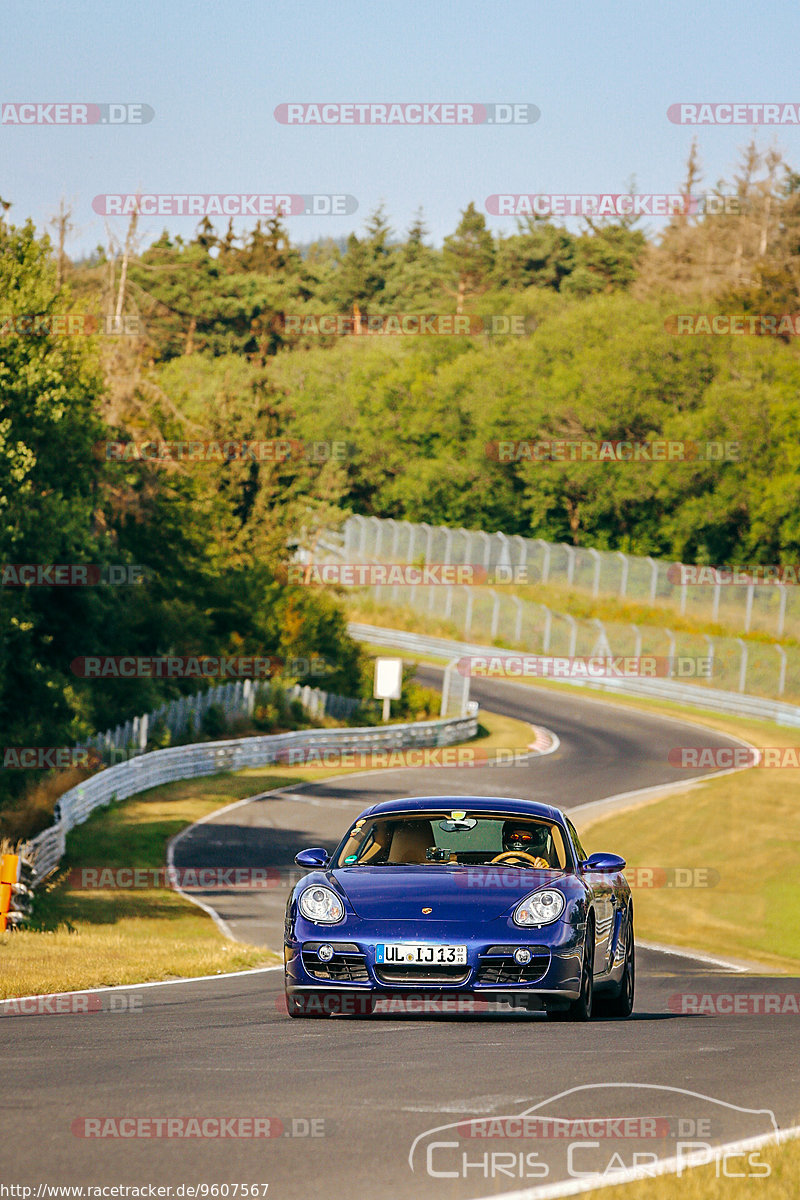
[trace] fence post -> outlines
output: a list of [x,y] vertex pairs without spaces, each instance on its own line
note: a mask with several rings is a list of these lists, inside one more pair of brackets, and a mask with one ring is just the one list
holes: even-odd
[[589,548],[588,552],[592,557],[594,561],[594,569],[592,594],[595,599],[598,596],[600,579],[601,563],[600,552],[594,548]]
[[785,690],[786,672],[787,656],[783,647],[776,644],[774,649],[780,654],[781,661],[779,673],[778,694],[783,695]]
[[606,630],[604,623],[598,618],[594,618],[591,623],[597,627],[598,631],[598,637],[593,654],[600,656],[604,654],[609,657],[613,657]]
[[461,585],[465,588],[467,595],[466,610],[465,614],[464,633],[465,637],[469,634],[472,620],[473,598],[472,590],[466,585]]
[[570,659],[574,659],[577,642],[577,623],[575,618],[567,614],[562,614],[564,618],[570,625],[570,638],[568,656]]
[[754,594],[754,584],[750,583],[747,588],[745,622],[745,632],[750,632]]
[[541,606],[545,614],[545,624],[543,638],[543,654],[549,654],[552,625],[552,612],[546,605],[542,604]]
[[777,633],[779,637],[784,635],[785,618],[787,594],[787,588],[786,584],[780,584],[780,601],[778,625]]
[[386,523],[392,526],[392,536],[391,557],[392,561],[396,561],[397,557],[399,530],[398,524],[395,519],[389,518]]
[[745,689],[748,659],[748,649],[745,641],[741,638],[737,636],[736,641],[740,644],[741,650],[739,685],[738,690],[742,694]]
[[572,586],[574,579],[574,575],[576,556],[576,548],[566,543],[562,543],[568,557],[567,580],[568,585]]
[[620,588],[618,594],[619,598],[626,598],[629,567],[629,560],[627,555],[621,551],[616,551],[617,555],[622,559],[622,566]]
[[514,640],[518,645],[522,639],[522,632],[523,606],[520,598],[513,595],[510,598],[516,609],[516,615],[514,636]]
[[360,538],[359,557],[364,558],[366,555],[366,541],[368,525],[368,522],[367,518],[361,517],[355,518],[361,522],[360,527]]
[[674,675],[675,659],[675,653],[676,639],[672,630],[668,629],[663,629],[669,640],[668,671],[670,679]]
[[710,680],[713,676],[715,653],[715,647],[713,639],[710,635],[704,633],[704,637],[707,643],[709,652],[709,667],[708,676]]
[[642,634],[639,626],[635,624],[631,624],[631,628],[634,630],[635,638],[635,643],[634,656],[637,660],[641,660],[642,642]]
[[493,640],[497,637],[497,632],[499,620],[500,597],[493,587],[488,590],[493,598],[493,605],[491,621],[491,631],[490,635]]
[[550,568],[551,548],[550,544],[542,539],[534,539],[534,544],[539,544],[543,547],[542,584],[548,584]]
[[650,555],[645,558],[651,564],[650,597],[651,603],[655,602],[656,597],[658,574],[658,564]]

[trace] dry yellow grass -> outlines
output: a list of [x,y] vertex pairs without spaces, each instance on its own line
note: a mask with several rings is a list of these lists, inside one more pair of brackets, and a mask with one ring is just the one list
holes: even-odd
[[[739,1179],[724,1176],[722,1162],[684,1171],[680,1177],[667,1175],[623,1185],[607,1187],[591,1193],[601,1200],[796,1200],[800,1192],[800,1140],[795,1139],[778,1146],[761,1147],[748,1167],[745,1159],[731,1159],[727,1169],[731,1172],[757,1170],[762,1173]],[[763,1174],[763,1163],[769,1165],[770,1175]]]
[[[773,972],[797,972],[800,967],[800,903],[795,882],[800,875],[800,769],[765,769],[760,767],[700,784],[693,790],[577,824],[589,853],[610,848],[626,857],[629,867],[681,867],[708,868],[719,873],[719,882],[713,887],[636,888],[634,895],[638,936],[647,939],[757,961]],[[800,735],[760,723],[711,718],[705,722],[743,737],[760,747],[781,746],[800,747]]]

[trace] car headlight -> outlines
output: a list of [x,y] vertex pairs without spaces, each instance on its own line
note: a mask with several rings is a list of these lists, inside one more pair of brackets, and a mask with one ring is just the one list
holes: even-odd
[[298,902],[300,911],[304,917],[315,923],[330,924],[336,923],[342,920],[344,916],[344,906],[338,895],[329,888],[324,886],[315,885],[305,889],[301,894]]
[[537,926],[553,922],[561,916],[565,906],[565,898],[561,892],[551,889],[543,889],[528,896],[518,905],[513,914],[513,921],[520,926]]

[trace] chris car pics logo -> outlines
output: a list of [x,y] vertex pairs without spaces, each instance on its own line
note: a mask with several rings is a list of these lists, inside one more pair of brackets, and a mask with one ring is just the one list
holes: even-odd
[[464,1180],[487,1190],[487,1181],[493,1181],[492,1191],[506,1190],[510,1180],[535,1180],[548,1185],[542,1195],[572,1195],[578,1191],[652,1177],[668,1171],[680,1178],[693,1166],[713,1165],[717,1178],[765,1178],[772,1172],[760,1149],[774,1139],[779,1127],[773,1111],[746,1108],[701,1093],[669,1085],[614,1082],[571,1087],[518,1113],[469,1116],[420,1132],[411,1145],[407,1165],[415,1175],[440,1180]]

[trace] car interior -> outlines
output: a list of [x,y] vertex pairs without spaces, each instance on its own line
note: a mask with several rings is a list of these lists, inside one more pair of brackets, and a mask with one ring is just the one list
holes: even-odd
[[561,829],[553,823],[495,815],[484,817],[473,815],[455,821],[444,813],[415,815],[400,814],[359,824],[351,832],[337,859],[336,866],[389,865],[496,865],[561,870],[565,869],[568,858]]

